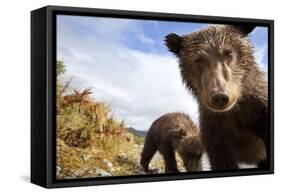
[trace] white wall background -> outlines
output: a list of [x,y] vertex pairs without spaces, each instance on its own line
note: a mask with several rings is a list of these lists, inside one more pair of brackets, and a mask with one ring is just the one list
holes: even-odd
[[[280,103],[281,93],[279,85],[281,78],[277,73],[281,73],[280,65],[281,59],[279,54],[281,49],[280,41],[281,27],[281,18],[280,7],[277,0],[251,1],[239,0],[226,1],[224,0],[196,0],[192,1],[184,0],[160,1],[144,0],[139,1],[125,0],[102,0],[98,1],[94,0],[26,0],[22,1],[8,0],[2,0],[0,8],[0,19],[1,23],[0,38],[1,57],[0,68],[0,135],[0,193],[69,193],[93,193],[97,194],[102,193],[172,193],[178,192],[183,193],[225,193],[229,194],[241,192],[246,193],[261,193],[280,192],[281,168],[281,159],[280,150],[281,144],[279,139],[280,135],[281,120],[278,118],[280,114]],[[275,128],[275,175],[270,175],[224,178],[219,178],[195,180],[149,183],[131,184],[107,186],[60,189],[46,190],[29,183],[30,159],[30,56],[30,11],[49,4],[49,5],[56,5],[75,6],[131,10],[165,12],[208,15],[258,18],[275,19],[275,73],[276,77],[275,82],[275,113],[276,117]]]

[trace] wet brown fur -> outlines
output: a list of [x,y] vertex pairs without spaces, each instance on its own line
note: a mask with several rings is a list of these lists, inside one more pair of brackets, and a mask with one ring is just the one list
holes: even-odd
[[[268,168],[267,158],[268,150],[268,94],[267,83],[262,72],[259,69],[256,63],[251,45],[248,39],[248,34],[252,29],[246,26],[214,25],[190,34],[180,36],[173,34],[166,36],[166,43],[170,51],[178,56],[181,75],[184,83],[192,92],[197,99],[199,104],[200,125],[202,136],[202,140],[209,157],[212,170],[230,170],[237,169],[240,162],[252,164],[257,164],[259,168]],[[225,110],[219,111],[214,110],[210,105],[208,101],[208,91],[213,88],[219,88],[229,93],[230,101]],[[231,63],[223,58],[223,51],[230,48],[232,50]]]
[[155,120],[149,130],[146,136],[144,147],[141,156],[141,164],[146,172],[149,172],[149,165],[150,161],[157,150],[158,150],[163,157],[165,161],[165,172],[178,172],[177,165],[175,157],[175,151],[177,151],[182,159],[184,164],[187,171],[201,171],[201,157],[203,150],[201,143],[198,129],[194,123],[188,118],[188,116],[182,113],[168,113]]

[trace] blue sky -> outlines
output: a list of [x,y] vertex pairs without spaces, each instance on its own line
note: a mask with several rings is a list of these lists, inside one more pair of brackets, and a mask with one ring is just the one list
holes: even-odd
[[[161,115],[168,112],[179,111],[188,113],[196,122],[198,119],[198,113],[196,101],[183,86],[180,77],[176,58],[168,51],[163,41],[164,37],[171,32],[179,34],[184,34],[192,32],[207,26],[207,24],[142,20],[124,19],[104,18],[80,16],[64,16],[60,15],[57,19],[58,60],[62,60],[66,63],[67,72],[66,77],[74,76],[72,87],[77,88],[92,87],[94,90],[94,95],[95,99],[106,102],[112,107],[114,116],[121,120],[125,119],[126,124],[140,130],[147,130],[152,122]],[[263,71],[267,72],[268,59],[267,54],[268,47],[267,42],[267,29],[258,27],[251,33],[250,38],[255,50],[255,57],[260,66]]]

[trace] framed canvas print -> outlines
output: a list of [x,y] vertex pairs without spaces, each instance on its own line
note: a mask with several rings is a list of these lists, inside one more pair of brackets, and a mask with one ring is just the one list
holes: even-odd
[[50,6],[31,11],[31,182],[47,188],[156,181],[248,175],[269,174],[274,173],[273,162],[273,71],[274,25],[272,20],[236,18],[128,11]]

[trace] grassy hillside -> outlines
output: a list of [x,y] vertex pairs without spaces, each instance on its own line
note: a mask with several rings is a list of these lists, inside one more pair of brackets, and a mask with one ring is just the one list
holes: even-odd
[[[109,105],[103,102],[98,101],[94,99],[94,90],[90,88],[80,89],[71,88],[71,79],[67,80],[64,76],[65,68],[63,62],[59,61],[57,63],[57,140],[57,169],[56,173],[58,179],[104,176],[116,176],[142,174],[143,173],[139,164],[141,151],[143,146],[145,133],[128,127],[124,121],[116,119],[113,114]],[[151,168],[164,169],[162,158],[158,155],[153,160],[151,164]]]
[[147,132],[147,131],[138,130],[131,127],[127,128],[128,131],[136,135],[137,136],[141,137],[145,137],[145,136]]

